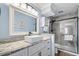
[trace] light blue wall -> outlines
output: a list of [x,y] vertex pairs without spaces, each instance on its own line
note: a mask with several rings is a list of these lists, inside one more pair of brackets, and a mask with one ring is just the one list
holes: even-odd
[[9,10],[8,6],[4,4],[0,4],[1,11],[0,20],[0,38],[3,38],[8,36],[9,32],[9,25],[8,27],[9,23],[8,20],[9,22]]
[[[18,32],[31,32],[35,31],[35,20],[36,22],[35,18],[32,17],[21,13],[22,12],[15,11],[14,16],[15,21],[14,19],[15,25],[15,31]],[[24,27],[20,27],[18,26],[21,21],[24,23]]]
[[[9,7],[5,4],[0,4],[1,11],[0,20],[0,41],[1,39],[1,38],[5,38],[9,36]],[[27,16],[21,13],[15,11],[15,19],[14,17],[15,21],[15,24],[18,24],[19,21],[23,20],[25,25],[24,24],[24,29],[21,29],[17,27],[19,26],[15,26],[15,31],[18,32],[30,32],[35,31],[35,22],[34,18],[33,18],[29,16]]]

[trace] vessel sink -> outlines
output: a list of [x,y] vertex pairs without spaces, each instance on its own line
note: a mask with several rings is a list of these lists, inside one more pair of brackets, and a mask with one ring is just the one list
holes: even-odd
[[38,35],[35,35],[31,36],[25,36],[25,41],[31,43],[37,42],[42,40],[42,37]]

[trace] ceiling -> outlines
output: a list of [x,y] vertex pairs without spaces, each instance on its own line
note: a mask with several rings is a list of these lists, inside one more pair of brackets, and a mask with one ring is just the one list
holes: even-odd
[[[44,12],[45,9],[47,9],[48,10],[48,7],[46,8],[45,7],[48,6],[49,4],[52,4],[49,6],[50,8],[52,10],[50,11],[51,13],[53,12],[55,15],[54,16],[61,16],[61,15],[65,15],[71,13],[71,14],[77,13],[77,9],[79,5],[79,3],[32,3],[33,6],[35,6],[36,8],[39,9],[41,12]],[[52,12],[51,12],[52,11]],[[49,13],[49,12],[48,12]],[[53,16],[53,15],[52,16]]]
[[31,5],[36,7],[37,8],[38,8],[41,12],[42,8],[45,8],[43,7],[49,4],[50,3],[31,3]]
[[52,4],[51,8],[53,12],[54,12],[56,16],[66,15],[69,14],[73,14],[77,13],[77,9],[79,5],[79,4],[75,3],[55,3],[57,4]]

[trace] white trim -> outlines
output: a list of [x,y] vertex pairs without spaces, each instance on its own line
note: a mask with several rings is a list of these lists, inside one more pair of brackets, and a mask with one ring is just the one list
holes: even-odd
[[11,3],[10,6],[19,11],[24,13],[25,15],[25,13],[29,15],[30,14],[30,16],[37,18],[39,17],[37,16],[32,13],[31,13],[32,12],[27,9],[24,9],[20,7],[12,5]]
[[77,56],[78,54],[71,52],[65,50],[59,49],[57,49],[65,53],[71,54],[72,55]]
[[26,11],[19,8],[15,7],[11,5],[9,5],[9,34],[12,35],[25,35],[29,33],[27,32],[15,32],[14,29],[14,10],[18,11],[26,15],[28,15],[34,18],[36,18],[37,22],[37,26],[36,29],[37,27],[37,32],[32,32],[35,34],[39,34],[39,17],[33,15],[29,13],[28,14],[28,10],[26,13]]
[[13,32],[13,7],[12,9],[9,5],[9,34],[11,35]]
[[61,49],[66,47],[68,46],[63,46],[59,44],[56,44],[55,42],[55,47],[56,49],[64,52],[72,55],[79,55],[75,53],[64,49]]

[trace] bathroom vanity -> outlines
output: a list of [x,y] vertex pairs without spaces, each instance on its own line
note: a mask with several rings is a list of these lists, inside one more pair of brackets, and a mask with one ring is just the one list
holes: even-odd
[[6,43],[4,44],[0,44],[0,55],[5,56],[52,56],[53,55],[54,57],[54,34],[42,34],[40,35],[36,35],[28,36],[24,36],[24,39],[13,42]]

